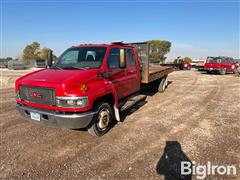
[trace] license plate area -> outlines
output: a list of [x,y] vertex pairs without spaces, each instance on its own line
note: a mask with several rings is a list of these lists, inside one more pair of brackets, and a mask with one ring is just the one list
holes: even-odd
[[40,121],[41,117],[39,113],[34,112],[30,112],[30,117],[31,119],[36,121]]

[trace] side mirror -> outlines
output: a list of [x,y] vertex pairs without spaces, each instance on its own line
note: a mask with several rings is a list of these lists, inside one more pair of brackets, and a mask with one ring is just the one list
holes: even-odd
[[47,55],[47,66],[49,69],[52,65],[53,59],[52,50],[50,50]]
[[120,49],[120,58],[119,67],[121,68],[125,68],[126,66],[126,60],[125,56],[126,52],[125,54],[125,49]]

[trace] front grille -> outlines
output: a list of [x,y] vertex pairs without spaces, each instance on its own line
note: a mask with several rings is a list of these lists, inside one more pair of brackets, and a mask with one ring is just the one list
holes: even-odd
[[55,105],[55,89],[49,88],[38,87],[24,86],[20,86],[20,99],[26,101],[35,103],[39,104],[48,105]]

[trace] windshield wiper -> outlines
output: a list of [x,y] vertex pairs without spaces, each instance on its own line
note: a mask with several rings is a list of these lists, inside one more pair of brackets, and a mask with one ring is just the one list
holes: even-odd
[[49,69],[63,69],[61,67],[54,65],[56,66],[53,66]]
[[62,67],[62,69],[72,69],[85,70],[89,68],[87,68],[74,66],[64,66],[66,67]]

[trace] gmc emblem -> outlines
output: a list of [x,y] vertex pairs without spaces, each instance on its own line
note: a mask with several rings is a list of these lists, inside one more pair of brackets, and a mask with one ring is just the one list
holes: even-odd
[[29,94],[31,97],[42,98],[42,95],[39,93],[33,92],[29,92]]

